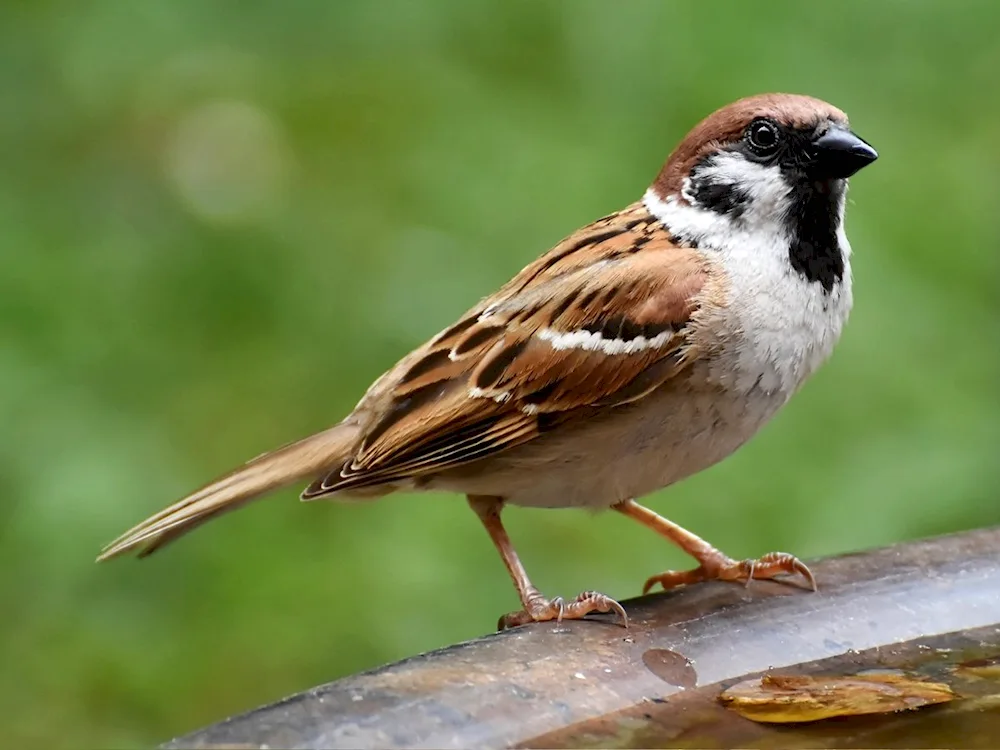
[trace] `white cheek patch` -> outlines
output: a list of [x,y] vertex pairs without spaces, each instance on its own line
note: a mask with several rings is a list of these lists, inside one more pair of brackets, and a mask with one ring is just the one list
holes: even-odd
[[674,235],[690,240],[699,245],[704,244],[713,247],[728,241],[742,232],[729,217],[700,207],[696,204],[689,204],[679,201],[675,195],[662,199],[653,188],[649,188],[644,195],[643,201],[648,210]]
[[692,182],[690,177],[685,177],[682,182],[681,196],[692,206],[701,206],[694,195]]
[[695,197],[695,187],[689,177],[682,182],[681,201],[676,194],[663,198],[651,187],[644,196],[645,206],[677,236],[707,247],[722,247],[737,242],[746,242],[749,234],[753,235],[752,241],[773,245],[786,245],[790,241],[786,218],[793,204],[792,190],[777,165],[764,165],[749,161],[738,153],[724,152],[713,157],[710,162],[698,169],[696,179],[710,184],[732,186],[744,199],[741,203],[742,210],[737,218],[700,205]]
[[722,152],[711,158],[707,165],[698,169],[697,173],[698,179],[705,179],[714,184],[732,186],[748,197],[745,213],[747,219],[755,215],[759,217],[783,214],[790,206],[792,189],[783,175],[779,166],[762,164],[748,160],[743,155],[733,152]]
[[608,339],[603,337],[600,332],[593,332],[585,330],[579,330],[568,332],[560,332],[550,328],[544,328],[536,334],[539,339],[549,342],[553,349],[557,350],[580,349],[578,350],[599,352],[609,355],[632,354],[664,346],[674,337],[673,330],[664,331],[650,338],[640,336],[630,339]]

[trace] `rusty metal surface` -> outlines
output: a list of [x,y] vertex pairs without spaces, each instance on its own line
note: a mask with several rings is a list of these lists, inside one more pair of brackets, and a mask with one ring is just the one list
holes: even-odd
[[939,644],[978,639],[982,652],[969,652],[976,658],[990,657],[989,649],[1000,646],[1000,527],[822,560],[811,565],[822,587],[816,595],[772,582],[756,582],[749,588],[715,582],[624,602],[633,624],[629,631],[595,621],[538,624],[492,635],[333,682],[168,742],[166,748],[217,748],[226,747],[383,748],[579,746],[589,736],[596,746],[640,746],[621,736],[621,727],[655,724],[656,735],[644,735],[646,746],[658,737],[677,745],[686,703],[710,700],[711,690],[757,672],[793,667],[808,671],[818,665],[886,666],[914,651],[952,653]]

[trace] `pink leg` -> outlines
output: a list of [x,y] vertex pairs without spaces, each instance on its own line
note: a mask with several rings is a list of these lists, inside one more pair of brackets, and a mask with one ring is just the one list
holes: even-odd
[[630,500],[614,506],[614,509],[664,536],[698,561],[699,567],[686,571],[666,571],[648,578],[643,587],[644,595],[658,583],[666,589],[708,580],[716,580],[744,582],[747,586],[752,579],[772,579],[783,574],[801,575],[812,590],[816,590],[815,579],[808,567],[795,557],[787,553],[771,552],[755,560],[735,561],[701,538],[634,501]]
[[501,630],[533,622],[568,619],[580,619],[592,612],[614,612],[620,617],[623,625],[628,628],[628,619],[624,608],[616,601],[600,593],[591,591],[584,592],[571,602],[567,603],[561,598],[547,599],[531,582],[512,545],[499,517],[504,501],[492,497],[470,496],[468,500],[471,507],[478,515],[500,555],[516,587],[523,609],[501,617],[497,628]]

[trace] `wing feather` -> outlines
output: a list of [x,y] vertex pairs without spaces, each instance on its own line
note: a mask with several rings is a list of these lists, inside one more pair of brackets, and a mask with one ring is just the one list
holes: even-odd
[[639,203],[621,213],[606,217],[563,241],[501,289],[384,376],[358,407],[357,414],[367,415],[358,449],[349,462],[313,483],[303,494],[305,499],[439,472],[530,441],[561,420],[582,417],[595,408],[611,408],[640,399],[683,370],[693,356],[690,328],[709,275],[703,256],[689,248],[678,247]]

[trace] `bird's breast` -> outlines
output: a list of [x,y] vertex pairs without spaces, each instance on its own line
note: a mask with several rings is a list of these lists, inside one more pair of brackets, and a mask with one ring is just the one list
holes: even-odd
[[713,382],[740,393],[759,392],[792,395],[802,384],[831,354],[850,312],[852,301],[850,266],[846,264],[843,278],[828,291],[820,283],[807,280],[793,269],[786,253],[772,247],[759,252],[734,253],[722,258],[727,284],[724,306],[717,311],[706,335],[715,337],[708,377]]

